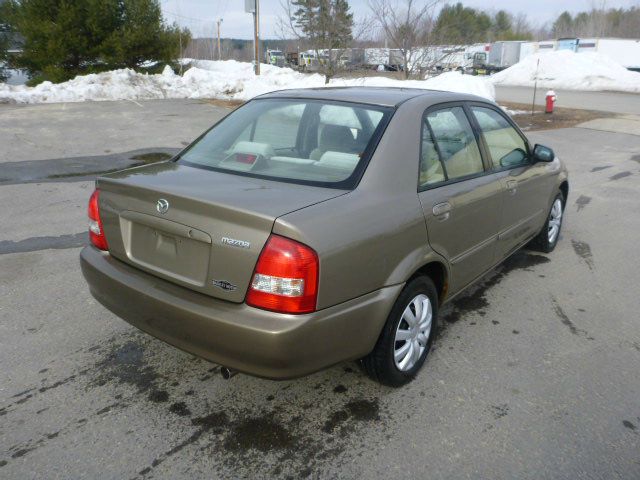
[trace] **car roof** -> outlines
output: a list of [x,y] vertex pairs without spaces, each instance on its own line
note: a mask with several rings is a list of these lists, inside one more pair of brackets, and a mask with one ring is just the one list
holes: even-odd
[[415,88],[391,87],[322,87],[320,88],[291,89],[272,92],[256,97],[261,99],[268,98],[288,98],[313,99],[339,101],[368,104],[372,105],[396,107],[406,101],[416,97],[426,97],[433,100],[433,104],[451,101],[462,101],[460,100],[491,102],[485,98],[467,94]]

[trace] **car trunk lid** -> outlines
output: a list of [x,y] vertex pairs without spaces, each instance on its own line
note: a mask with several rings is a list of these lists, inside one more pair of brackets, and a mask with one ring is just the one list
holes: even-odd
[[96,185],[100,190],[100,212],[111,255],[140,269],[164,279],[211,296],[235,302],[243,302],[257,260],[277,217],[308,206],[347,193],[341,190],[266,180],[191,167],[171,162],[167,162],[125,171],[99,178]]

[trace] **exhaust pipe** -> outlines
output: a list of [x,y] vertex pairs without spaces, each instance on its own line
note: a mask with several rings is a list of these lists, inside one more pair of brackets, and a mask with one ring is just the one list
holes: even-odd
[[238,371],[233,370],[227,367],[221,366],[220,371],[222,376],[225,380],[229,380],[230,379],[238,373]]

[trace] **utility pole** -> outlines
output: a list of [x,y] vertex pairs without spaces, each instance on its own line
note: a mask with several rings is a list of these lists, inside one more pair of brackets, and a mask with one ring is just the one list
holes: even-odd
[[260,75],[260,67],[259,44],[259,0],[245,0],[245,13],[253,13],[254,25],[254,46],[254,69],[255,75]]
[[217,44],[218,60],[221,60],[221,49],[220,30],[220,25],[223,20],[224,19],[218,19],[217,22]]
[[260,69],[259,34],[259,0],[255,0],[254,23],[254,46],[255,68],[255,75],[260,75]]

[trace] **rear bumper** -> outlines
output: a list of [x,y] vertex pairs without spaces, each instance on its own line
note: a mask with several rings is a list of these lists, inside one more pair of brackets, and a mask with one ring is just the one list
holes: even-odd
[[173,284],[136,269],[88,245],[81,251],[80,260],[83,274],[94,297],[107,308],[132,325],[178,348],[211,361],[242,372],[273,379],[284,379],[303,376],[342,361],[363,357],[372,350],[402,285],[387,287],[341,304],[309,314],[289,315],[270,312],[239,304],[218,300]]

